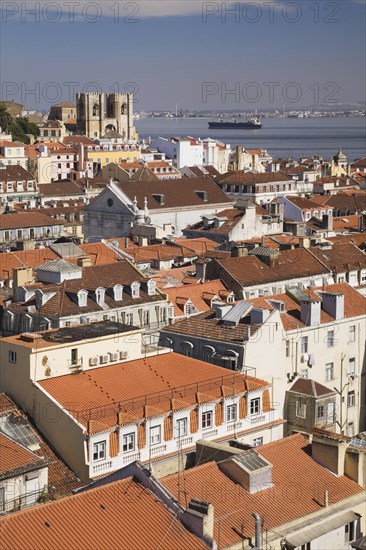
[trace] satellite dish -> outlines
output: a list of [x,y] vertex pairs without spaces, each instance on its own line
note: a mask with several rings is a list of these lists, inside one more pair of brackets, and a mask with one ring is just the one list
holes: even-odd
[[45,355],[42,359],[42,365],[45,366],[47,365],[48,361],[48,357],[46,356]]

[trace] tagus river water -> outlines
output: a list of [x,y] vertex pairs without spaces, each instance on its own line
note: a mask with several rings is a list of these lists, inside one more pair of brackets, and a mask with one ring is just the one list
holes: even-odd
[[157,137],[190,136],[204,138],[210,137],[228,143],[233,147],[237,145],[243,145],[248,149],[266,149],[275,158],[286,158],[291,157],[296,159],[303,156],[320,155],[329,160],[338,150],[340,146],[350,161],[366,156],[366,117],[325,118],[319,118],[262,119],[263,128],[258,130],[208,130],[208,121],[211,119],[199,118],[143,118],[135,120],[135,125],[139,133],[140,138]]

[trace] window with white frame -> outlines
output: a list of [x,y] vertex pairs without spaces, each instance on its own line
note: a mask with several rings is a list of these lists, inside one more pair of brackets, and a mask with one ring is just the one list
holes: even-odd
[[260,412],[260,399],[259,397],[250,400],[250,414],[252,415],[259,414]]
[[316,417],[317,421],[320,421],[324,419],[325,412],[325,408],[324,405],[319,404],[317,407],[316,412]]
[[126,313],[125,320],[125,324],[128,325],[132,325],[133,323],[133,313]]
[[182,345],[183,355],[184,355],[188,357],[192,357],[193,351],[193,345],[191,342],[187,341],[183,342],[182,341],[181,347]]
[[93,444],[93,461],[105,460],[106,456],[106,441],[102,441]]
[[237,404],[231,404],[226,406],[226,422],[229,422],[236,421],[237,417]]
[[150,444],[153,445],[157,444],[161,442],[161,427],[162,426],[158,425],[150,428]]
[[327,338],[326,340],[327,344],[327,348],[335,347],[334,346],[335,341],[334,338],[334,330],[330,330],[328,331],[327,332]]
[[150,323],[150,310],[144,310],[143,313],[143,326],[148,326]]
[[355,358],[349,358],[348,365],[348,374],[355,374],[356,369],[356,365]]
[[139,298],[140,292],[140,283],[136,282],[135,282],[131,284],[131,294],[133,298]]
[[353,391],[349,391],[347,397],[347,407],[349,407],[350,408],[355,406],[355,391],[351,390]]
[[262,437],[257,437],[252,439],[252,446],[255,447],[263,445],[263,437],[261,436]]
[[308,336],[302,336],[301,339],[301,353],[303,353],[303,354],[308,352]]
[[213,424],[213,412],[211,409],[210,411],[206,411],[202,413],[202,429],[204,429],[211,428]]
[[135,433],[131,433],[123,435],[122,450],[125,453],[131,452],[135,450]]
[[325,378],[327,382],[333,380],[334,378],[334,363],[327,363],[325,367]]
[[184,418],[178,419],[176,423],[176,437],[180,438],[178,437],[186,436],[188,432],[188,422],[186,417]]
[[210,346],[204,346],[203,349],[203,360],[206,362],[210,362],[215,352],[213,348]]
[[349,437],[353,437],[354,433],[354,424],[353,422],[349,422],[347,425],[347,436]]
[[349,342],[355,342],[356,340],[356,327],[357,326],[353,325],[349,327]]
[[296,416],[300,418],[306,418],[306,403],[302,402],[301,400],[297,400],[296,403]]
[[11,350],[9,350],[9,362],[12,363],[16,363],[17,359],[17,353],[15,351]]
[[309,372],[307,368],[300,370],[300,377],[306,379],[308,379]]

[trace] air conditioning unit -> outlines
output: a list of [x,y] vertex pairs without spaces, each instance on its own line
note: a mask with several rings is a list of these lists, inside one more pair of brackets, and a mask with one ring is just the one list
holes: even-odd
[[89,359],[89,362],[90,366],[96,366],[98,363],[98,357],[93,357]]
[[128,352],[127,351],[123,351],[121,352],[120,353],[120,359],[127,359],[128,355]]

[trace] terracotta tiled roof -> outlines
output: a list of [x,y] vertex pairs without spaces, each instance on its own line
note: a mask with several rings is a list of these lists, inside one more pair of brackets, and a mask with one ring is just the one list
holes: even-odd
[[[366,298],[346,283],[339,283],[321,287],[315,287],[310,290],[303,291],[314,299],[322,299],[322,292],[341,292],[344,296],[344,318],[350,318],[364,315],[366,308]],[[285,330],[287,331],[306,326],[300,319],[301,305],[287,294],[279,294],[266,297],[257,298],[249,300],[255,307],[260,307],[269,309],[273,309],[270,300],[282,301],[285,305],[286,311],[281,314],[281,320]],[[335,319],[322,309],[320,319],[320,324],[332,323]]]
[[333,219],[333,227],[334,231],[338,231],[341,232],[342,230],[349,231],[357,231],[359,228],[361,218],[362,219],[360,214],[355,214],[355,215],[335,217]]
[[[229,328],[223,325],[221,321],[216,318],[215,312],[209,311],[180,320],[171,325],[169,325],[163,329],[165,334],[174,333],[200,338],[238,344],[242,343],[248,336],[249,316],[241,319],[237,326]],[[250,325],[250,334],[253,335],[258,329],[260,325]]]
[[[43,437],[36,430],[30,423],[32,432],[40,447],[33,452],[41,459],[46,459],[49,461],[48,468],[48,477],[49,491],[51,498],[59,498],[66,495],[70,495],[73,490],[82,486],[81,482],[71,469],[65,464],[61,458],[52,448]],[[0,415],[2,416],[13,413],[27,419],[25,414],[5,393],[0,393]],[[2,461],[2,457],[0,455],[0,465]]]
[[13,514],[0,520],[2,550],[23,550],[27,548],[47,550],[88,550],[95,548],[114,550],[146,550],[150,549],[171,550],[205,550],[206,546],[187,530],[182,525],[150,491],[139,484],[131,477],[60,500]]
[[[307,515],[321,510],[323,506],[321,499],[314,498],[314,488],[328,489],[330,505],[362,492],[362,488],[349,478],[342,476],[338,478],[311,458],[308,453],[309,441],[300,435],[295,435],[261,446],[258,451],[273,467],[272,476],[274,487],[251,494],[242,487],[229,479],[220,469],[217,463],[212,462],[184,471],[184,487],[187,501],[193,498],[203,499],[213,504],[215,516],[214,527],[214,538],[220,542],[222,548],[241,545],[243,525],[245,538],[253,537],[255,528],[252,512],[256,512],[265,520],[264,529],[274,530],[283,524],[298,519],[304,519]],[[182,474],[177,474],[160,479],[161,483],[177,498]],[[296,481],[294,486],[294,471],[296,475]]]
[[[319,212],[319,204],[318,204],[310,199],[298,196],[286,196],[286,199],[291,202],[302,210],[318,210]],[[328,203],[328,208],[332,210],[332,209]]]
[[29,212],[25,213],[21,212],[18,212],[14,214],[5,214],[0,216],[0,229],[10,229],[36,227],[40,227],[58,225],[64,225],[64,220],[57,220],[47,215],[40,212]]
[[352,243],[359,247],[361,245],[366,242],[366,232],[362,232],[360,233],[355,233],[340,235],[338,235],[334,237],[328,237],[327,240],[328,241],[332,243],[339,244]]
[[59,183],[53,183],[43,184],[39,185],[39,191],[41,195],[45,197],[60,196],[72,196],[79,197],[85,193],[82,187],[75,182],[71,181],[67,181]]
[[48,463],[46,460],[42,459],[33,452],[22,446],[0,432],[0,480],[19,475],[27,471],[34,470],[45,467]]
[[35,181],[35,177],[21,166],[15,165],[10,165],[6,166],[0,166],[0,182],[11,181]]
[[339,210],[343,212],[348,212],[352,213],[366,210],[366,192],[359,193],[349,190],[349,192],[345,191],[334,195],[324,196],[320,196],[316,195],[311,199],[317,202],[321,202],[321,204],[328,207],[332,207],[336,210]]
[[224,299],[221,293],[226,292],[230,294],[224,285],[220,280],[213,280],[213,281],[195,284],[187,285],[180,287],[167,288],[164,292],[167,294],[169,302],[173,303],[176,316],[182,316],[182,310],[179,306],[178,300],[184,298],[185,301],[190,300],[196,308],[198,312],[202,312],[209,311],[211,307],[210,302],[216,295],[219,300]]
[[[211,178],[207,177],[193,178],[182,177],[177,179],[172,180],[140,181],[131,181],[119,184],[119,186],[126,195],[133,201],[134,197],[136,196],[139,208],[143,208],[145,196],[147,198],[149,210],[172,208],[194,206],[202,206],[214,204],[226,204],[231,202],[227,195],[221,191]],[[164,195],[164,204],[160,204],[154,195]],[[200,191],[207,192],[207,200],[198,194]]]
[[291,387],[288,391],[302,394],[315,397],[320,397],[331,394],[335,393],[334,391],[311,379],[299,378]]
[[318,261],[311,253],[309,249],[301,248],[292,250],[286,250],[280,253],[278,260],[278,264],[274,267],[270,267],[254,255],[237,258],[231,258],[216,260],[220,266],[235,278],[243,287],[293,279],[302,277],[319,275],[329,273],[329,270]]
[[[118,422],[131,422],[130,418],[141,419],[145,418],[147,405],[155,410],[156,414],[163,415],[171,411],[172,400],[184,401],[194,407],[197,402],[197,393],[208,395],[212,401],[220,399],[222,392],[221,385],[230,385],[238,394],[268,386],[268,382],[238,373],[229,373],[226,369],[174,353],[169,353],[158,356],[108,366],[78,373],[71,376],[66,376],[40,381],[39,385],[56,401],[78,419],[86,429],[91,429],[89,422],[98,423],[92,427],[93,432],[112,428],[117,425],[117,412],[123,413]],[[90,408],[90,403],[94,403],[94,408]],[[179,368],[171,368],[179,364]],[[122,418],[127,414],[127,420]]]
[[313,247],[310,249],[312,254],[333,272],[336,273],[353,270],[353,269],[358,270],[366,267],[366,254],[354,245],[355,244],[333,244],[330,249],[318,247]]
[[291,178],[282,172],[274,172],[258,173],[250,172],[237,171],[233,172],[228,172],[222,175],[220,180],[220,184],[246,184],[250,185],[270,183],[281,182],[285,182],[290,180]]
[[[28,285],[29,290],[39,288],[47,292],[55,293],[38,311],[42,314],[47,315],[47,314],[59,317],[77,315],[82,315],[89,312],[98,311],[102,311],[103,307],[97,303],[92,294],[98,287],[111,288],[116,284],[121,284],[127,286],[136,281],[142,282],[148,279],[135,267],[129,261],[122,260],[115,264],[98,265],[94,267],[84,267],[82,273],[82,279],[77,279],[67,280],[61,285],[53,285],[49,283],[37,283],[34,285]],[[164,298],[158,292],[150,297],[143,288],[140,288],[140,294],[139,298],[134,298],[124,290],[123,294],[123,306],[136,305],[143,303],[160,301]],[[87,298],[87,306],[79,306],[75,300],[75,295],[80,289],[84,289],[90,292]],[[116,303],[112,296],[107,291],[105,294],[105,304],[111,309],[122,305],[121,302]],[[35,298],[31,298],[26,304],[13,303],[11,307],[19,310],[26,309],[30,305],[35,305]]]
[[194,271],[194,266],[185,266],[187,267],[175,268],[167,270],[162,270],[151,273],[149,277],[155,280],[159,288],[164,289],[177,286],[181,286],[184,284],[194,284],[200,281],[199,280],[189,275],[190,272]]
[[31,267],[34,269],[45,262],[50,261],[59,257],[49,248],[43,248],[45,249],[40,249],[25,251],[18,251],[1,254],[0,271],[0,279],[9,279],[13,277],[13,269],[20,267]]
[[174,242],[179,245],[183,246],[192,250],[198,255],[203,255],[207,252],[212,250],[216,248],[217,244],[211,240],[204,237],[191,239],[181,238],[174,238]]

